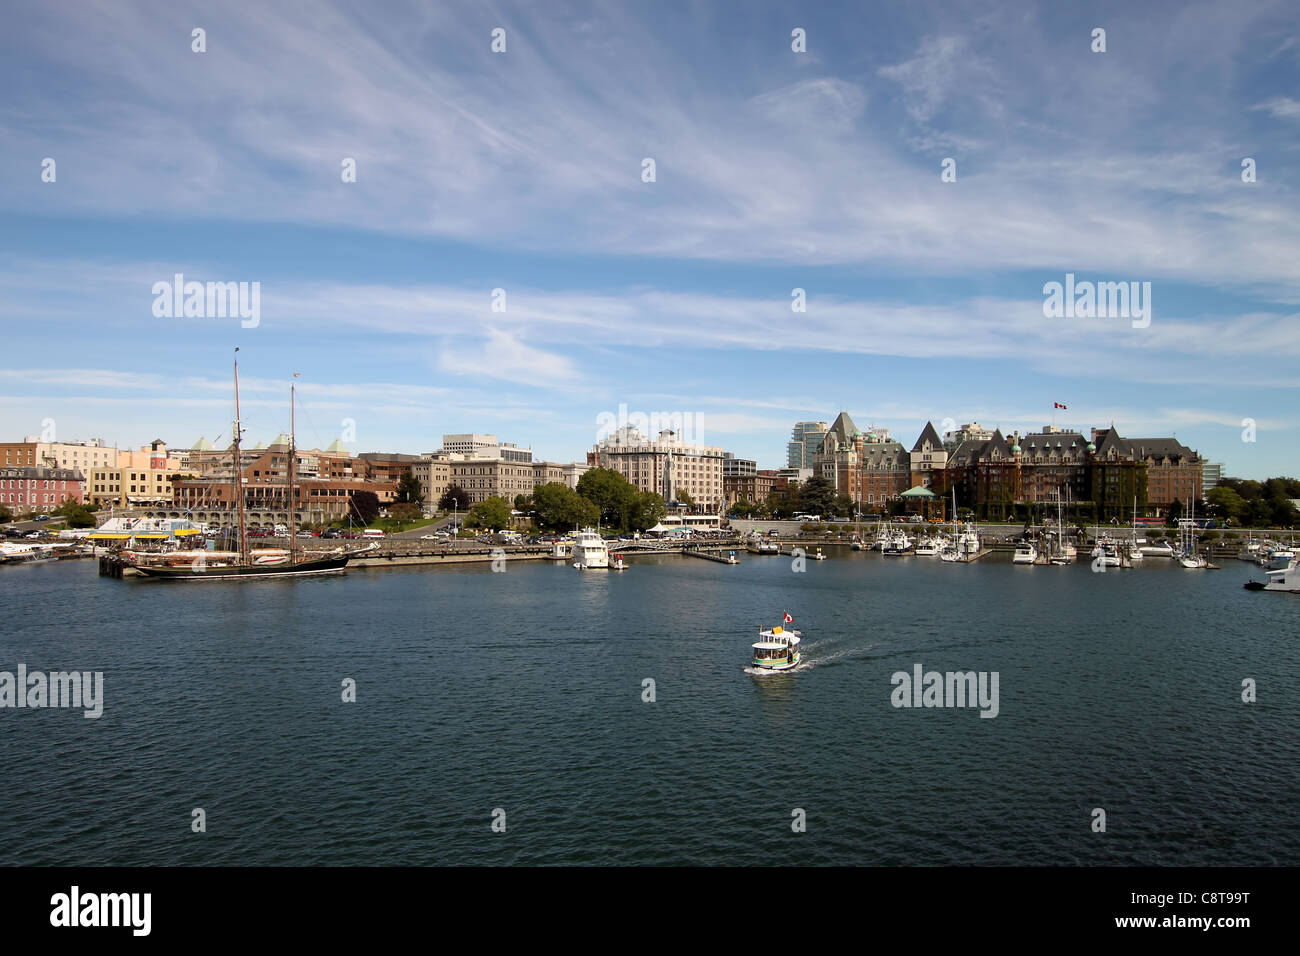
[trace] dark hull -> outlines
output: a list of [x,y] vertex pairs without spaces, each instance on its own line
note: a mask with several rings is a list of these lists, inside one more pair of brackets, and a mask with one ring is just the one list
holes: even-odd
[[349,560],[349,555],[276,565],[248,565],[233,567],[212,567],[202,571],[191,567],[172,568],[135,566],[135,570],[148,577],[170,580],[215,580],[253,578],[293,577],[343,572]]

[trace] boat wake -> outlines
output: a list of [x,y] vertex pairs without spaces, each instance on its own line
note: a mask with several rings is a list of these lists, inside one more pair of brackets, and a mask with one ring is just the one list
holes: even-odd
[[868,645],[842,648],[837,650],[821,650],[824,645],[837,643],[832,640],[808,646],[800,663],[792,669],[778,671],[750,666],[743,667],[744,673],[758,677],[789,675],[864,656],[879,645],[873,643]]
[[874,643],[869,645],[845,647],[837,649],[821,650],[824,644],[832,644],[836,642],[828,641],[809,646],[803,659],[796,670],[813,669],[865,656],[878,645]]

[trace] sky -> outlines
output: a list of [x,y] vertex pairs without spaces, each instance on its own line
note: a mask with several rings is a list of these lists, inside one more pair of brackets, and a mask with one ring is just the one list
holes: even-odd
[[[686,437],[782,468],[792,424],[849,412],[860,427],[880,426],[910,447],[927,421],[1016,429],[1114,427],[1125,437],[1176,437],[1241,478],[1299,474],[1300,426],[1300,9],[1293,2],[1149,3],[467,3],[127,2],[9,5],[0,44],[0,441],[43,432],[135,448],[159,436],[175,447],[231,441],[231,363],[237,346],[246,441],[268,441],[289,426],[289,381],[297,381],[299,445],[322,447],[339,437],[351,451],[431,452],[445,433],[490,432],[554,461],[582,460],[612,415],[690,421]],[[1045,284],[1076,281],[1149,283],[1149,324],[1121,316],[1047,316]],[[230,316],[159,316],[154,286],[184,281],[259,283],[257,323]]]

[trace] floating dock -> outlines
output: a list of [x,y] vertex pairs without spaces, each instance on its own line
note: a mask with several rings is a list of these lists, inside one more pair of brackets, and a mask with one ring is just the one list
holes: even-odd
[[683,550],[684,555],[695,557],[703,559],[731,565],[739,564],[739,560],[734,553],[722,554],[709,551],[692,549]]

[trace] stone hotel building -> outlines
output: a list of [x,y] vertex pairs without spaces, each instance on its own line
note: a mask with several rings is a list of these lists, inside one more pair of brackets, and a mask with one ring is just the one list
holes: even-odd
[[659,493],[666,502],[676,501],[681,492],[687,492],[700,513],[718,513],[725,504],[723,472],[724,450],[720,447],[689,444],[681,441],[673,430],[665,429],[653,440],[644,437],[634,426],[629,425],[618,429],[598,443],[588,454],[588,465],[616,470],[638,489]]

